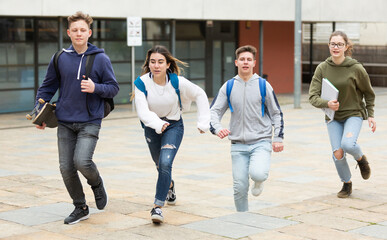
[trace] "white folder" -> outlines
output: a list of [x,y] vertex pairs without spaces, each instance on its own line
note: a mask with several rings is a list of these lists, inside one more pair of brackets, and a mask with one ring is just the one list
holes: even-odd
[[[330,101],[333,100],[337,100],[338,98],[339,91],[338,90],[328,79],[324,78],[322,80],[322,84],[321,97],[322,99]],[[329,122],[333,120],[334,118],[335,111],[329,108],[322,108],[322,109],[326,115],[327,115],[330,120]]]

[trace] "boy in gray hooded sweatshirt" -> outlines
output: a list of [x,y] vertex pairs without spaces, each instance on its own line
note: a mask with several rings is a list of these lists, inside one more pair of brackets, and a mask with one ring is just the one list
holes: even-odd
[[[249,45],[238,48],[235,53],[236,57],[235,64],[238,69],[238,75],[234,76],[233,84],[230,91],[227,82],[221,87],[217,96],[214,100],[211,107],[211,132],[222,139],[227,136],[231,141],[231,150],[234,194],[234,200],[237,211],[248,211],[248,202],[249,176],[253,181],[253,185],[251,191],[254,196],[259,196],[263,189],[263,182],[267,179],[270,167],[271,152],[281,152],[283,149],[283,130],[284,126],[283,115],[271,85],[253,72],[256,62],[256,48]],[[224,114],[229,107],[231,111],[230,129],[223,128],[221,124],[221,120]],[[263,85],[261,92],[260,85],[260,80]]]

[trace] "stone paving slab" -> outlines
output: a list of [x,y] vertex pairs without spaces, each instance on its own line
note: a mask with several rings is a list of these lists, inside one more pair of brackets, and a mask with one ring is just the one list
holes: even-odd
[[[349,161],[353,183],[353,193],[349,199],[337,199],[336,194],[342,187],[331,158],[328,136],[322,112],[306,103],[305,96],[300,109],[294,109],[292,105],[282,105],[285,121],[285,151],[272,154],[271,170],[263,192],[259,197],[249,196],[249,212],[240,214],[235,212],[233,198],[230,147],[228,139],[221,140],[210,134],[199,134],[196,128],[196,112],[184,113],[185,135],[173,166],[173,177],[175,181],[178,200],[176,206],[166,206],[163,210],[166,223],[159,225],[151,224],[149,213],[154,199],[157,171],[151,158],[137,117],[129,105],[120,105],[103,121],[94,159],[104,179],[109,196],[109,204],[105,210],[93,213],[88,220],[70,226],[63,224],[63,220],[73,209],[71,202],[60,175],[56,142],[56,129],[37,130],[24,117],[24,113],[0,114],[0,152],[6,153],[0,160],[0,239],[7,239],[146,239],[207,239],[216,240],[221,239],[320,240],[335,239],[372,240],[383,239],[387,225],[387,194],[385,190],[387,186],[387,150],[386,146],[387,124],[387,88],[377,89],[376,107],[375,111],[378,128],[375,133],[371,133],[365,121],[358,141],[370,161],[372,172],[371,178],[365,182],[361,177],[354,160]],[[81,175],[88,206],[95,208],[93,193]],[[231,115],[227,111],[222,122],[226,125]]]
[[218,219],[212,219],[184,225],[183,227],[200,231],[210,233],[217,235],[236,239],[263,232],[265,231],[264,229],[255,227],[248,226],[236,223],[222,221]]
[[356,229],[351,231],[351,232],[355,233],[359,233],[368,236],[375,237],[381,239],[387,239],[387,226],[381,225],[370,225],[372,226],[368,226]]
[[[14,210],[4,212],[0,212],[0,219],[17,223],[28,226],[32,226],[39,225],[51,222],[59,221],[63,221],[63,219],[67,217],[74,209],[74,205],[67,203],[56,203],[54,204],[44,205],[33,207]],[[89,208],[90,214],[99,212],[99,210],[93,208]]]

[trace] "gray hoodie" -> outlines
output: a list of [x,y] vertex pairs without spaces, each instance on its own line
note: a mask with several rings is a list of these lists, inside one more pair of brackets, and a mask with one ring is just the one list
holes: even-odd
[[[231,115],[229,139],[233,142],[245,144],[253,144],[261,140],[273,140],[273,142],[282,142],[284,134],[283,132],[284,126],[283,115],[278,102],[271,85],[267,81],[266,84],[265,113],[263,118],[261,111],[261,96],[259,86],[259,76],[255,74],[245,83],[238,75],[234,77],[235,81],[230,96],[230,101],[234,111]],[[221,88],[217,96],[214,100],[211,107],[211,133],[216,134],[222,129],[221,120],[228,107],[226,88],[226,82]],[[274,128],[274,137],[273,134],[273,126]]]

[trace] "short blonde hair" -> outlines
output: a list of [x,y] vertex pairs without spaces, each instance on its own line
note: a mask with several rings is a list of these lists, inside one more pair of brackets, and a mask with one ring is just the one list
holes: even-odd
[[69,29],[72,23],[80,20],[84,20],[88,25],[89,29],[93,21],[92,17],[88,14],[86,14],[81,11],[77,11],[76,13],[72,15],[67,18],[68,22],[68,27]]

